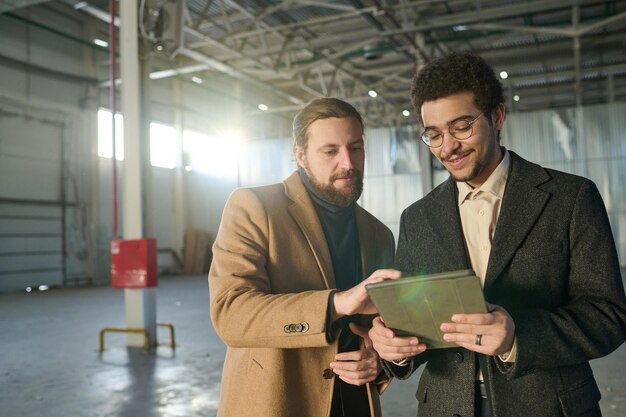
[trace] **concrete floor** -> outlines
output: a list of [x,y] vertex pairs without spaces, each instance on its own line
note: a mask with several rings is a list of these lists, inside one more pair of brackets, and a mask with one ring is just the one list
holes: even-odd
[[[157,291],[158,321],[170,322],[175,326],[177,347],[173,351],[169,346],[169,332],[162,327],[159,331],[159,345],[153,354],[145,354],[142,349],[126,349],[126,335],[111,333],[106,336],[106,349],[101,355],[98,350],[99,332],[103,327],[124,327],[124,292],[105,287],[48,290],[44,292],[8,294],[0,294],[0,417],[92,417],[153,416],[174,417],[215,416],[218,405],[221,370],[225,348],[210,325],[206,277],[163,277]],[[601,406],[605,417],[622,417],[626,415],[626,344],[608,357],[591,362],[603,395]],[[416,415],[415,391],[419,374],[406,381],[395,381],[382,398],[384,417],[412,417]]]

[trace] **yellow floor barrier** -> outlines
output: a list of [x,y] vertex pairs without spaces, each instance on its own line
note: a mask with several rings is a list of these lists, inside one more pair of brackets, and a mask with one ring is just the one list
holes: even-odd
[[[137,328],[118,328],[108,327],[100,330],[100,352],[104,352],[105,337],[105,333],[109,332],[132,333],[138,333],[144,335],[144,348],[148,353],[150,350],[150,339],[148,333],[145,329]],[[170,345],[172,349],[175,349],[175,333],[173,324],[164,322],[160,322],[156,325],[162,327],[167,327],[170,331]]]

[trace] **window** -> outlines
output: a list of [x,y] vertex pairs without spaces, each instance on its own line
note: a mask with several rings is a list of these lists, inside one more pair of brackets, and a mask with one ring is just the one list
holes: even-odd
[[[151,166],[173,169],[176,165],[176,130],[171,126],[153,122],[150,125],[150,144]],[[112,158],[112,128],[111,111],[101,108],[97,112],[98,148],[98,156],[105,158]],[[115,118],[116,138],[116,159],[120,161],[124,159],[123,116],[118,113]]]
[[[97,113],[97,128],[98,134],[97,138],[98,142],[98,156],[106,158],[112,158],[113,153],[112,140],[112,121],[111,112],[105,109],[99,109]],[[116,160],[124,160],[123,118],[122,114],[117,113],[115,117],[116,138]]]
[[238,154],[240,150],[240,140],[233,136],[221,138],[211,136],[193,131],[185,130],[183,133],[183,151],[188,153],[188,169],[198,171],[211,176],[227,179],[237,179],[239,167]]
[[174,127],[154,122],[150,124],[150,157],[152,166],[173,169],[176,165],[176,158],[177,154],[176,149],[176,132]]

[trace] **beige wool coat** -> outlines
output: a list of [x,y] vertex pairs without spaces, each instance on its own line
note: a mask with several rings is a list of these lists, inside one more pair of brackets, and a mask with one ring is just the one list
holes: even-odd
[[[337,338],[329,344],[326,337],[326,319],[330,292],[335,286],[331,257],[322,228],[311,199],[298,174],[295,172],[282,183],[234,191],[227,203],[213,249],[213,259],[209,275],[209,284],[212,322],[218,334],[228,346],[222,376],[218,417],[328,417],[335,378],[328,368],[338,351]],[[393,263],[394,249],[393,235],[387,227],[356,204],[355,213],[360,244],[364,279],[377,269],[391,267]],[[383,385],[367,384],[372,416],[380,416],[379,392]]]

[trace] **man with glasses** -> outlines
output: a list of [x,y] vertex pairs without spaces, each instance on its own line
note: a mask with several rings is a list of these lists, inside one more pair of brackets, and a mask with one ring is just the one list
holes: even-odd
[[541,167],[524,159],[500,145],[500,134],[506,118],[502,88],[493,71],[482,58],[467,54],[451,54],[434,60],[422,68],[414,77],[411,93],[418,120],[424,127],[421,139],[450,174],[450,178],[402,213],[395,267],[408,274],[431,273],[471,268],[481,278],[488,314],[454,314],[449,321],[440,325],[444,340],[456,343],[458,348],[430,349],[416,337],[398,337],[377,317],[369,334],[388,374],[402,379],[407,378],[422,364],[426,364],[417,390],[418,416],[487,416],[502,417],[567,416],[600,416],[600,393],[588,361],[607,355],[623,343],[626,337],[626,303],[618,259],[606,211],[596,186],[588,179]]

